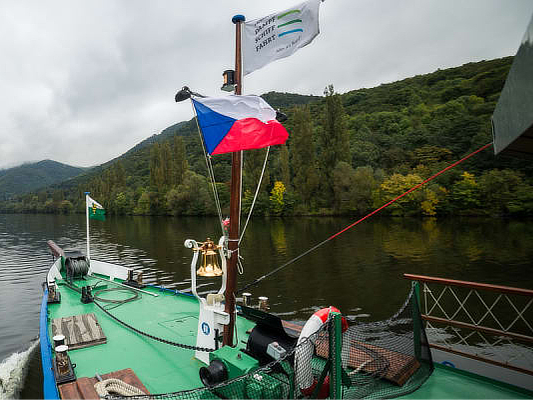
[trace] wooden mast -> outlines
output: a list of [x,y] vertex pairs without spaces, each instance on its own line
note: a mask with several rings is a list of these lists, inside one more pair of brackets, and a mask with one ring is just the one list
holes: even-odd
[[[230,322],[225,327],[223,337],[223,345],[233,346],[233,336],[235,321],[235,297],[237,273],[238,254],[237,250],[240,230],[241,174],[242,151],[232,152],[232,167],[230,191],[231,195],[230,206],[230,215],[229,238],[228,248],[231,255],[227,264],[227,281],[225,295],[225,312],[229,313],[230,317]],[[235,15],[232,20],[236,27],[235,77],[236,83],[235,94],[242,95],[242,70],[241,47],[241,30],[242,24],[245,20],[244,15]]]

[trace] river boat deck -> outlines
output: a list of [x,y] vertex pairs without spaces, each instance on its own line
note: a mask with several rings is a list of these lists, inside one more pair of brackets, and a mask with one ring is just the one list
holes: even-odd
[[[69,350],[69,356],[74,368],[78,381],[58,384],[58,393],[63,398],[94,398],[94,391],[90,390],[97,376],[108,377],[121,373],[126,382],[130,381],[150,394],[168,393],[204,387],[199,375],[199,369],[206,365],[194,357],[194,350],[182,348],[163,343],[142,335],[124,326],[93,303],[81,303],[81,287],[89,285],[94,287],[93,293],[101,299],[121,301],[134,297],[131,301],[120,303],[100,302],[113,316],[138,330],[159,338],[191,346],[196,344],[199,304],[194,296],[176,291],[148,285],[133,294],[132,289],[125,289],[122,279],[109,280],[109,275],[93,274],[69,283],[64,276],[56,281],[57,289],[61,294],[61,302],[47,304],[47,332],[50,339],[58,328],[53,329],[53,321],[62,318],[94,313],[106,340],[87,347]],[[405,396],[407,398],[532,398],[532,393],[503,383],[436,364],[435,370],[419,389]],[[245,349],[249,333],[255,326],[254,322],[240,316],[236,320],[238,338],[237,345],[238,349]],[[302,327],[290,323],[283,323],[286,329],[297,335]],[[78,335],[92,335],[82,330],[89,327],[81,325],[77,330]],[[123,370],[132,371],[128,375]],[[386,384],[395,387],[393,383]]]
[[[69,351],[70,361],[76,365],[75,372],[77,377],[93,377],[97,374],[102,375],[127,368],[131,368],[150,393],[163,393],[197,388],[203,386],[198,371],[204,364],[194,357],[194,350],[185,349],[159,342],[127,329],[101,310],[93,303],[84,304],[80,300],[81,294],[67,285],[65,281],[57,281],[61,296],[61,303],[48,304],[48,318],[50,322],[55,319],[90,313],[94,313],[107,339],[106,343]],[[196,338],[198,322],[198,302],[196,298],[187,294],[151,286],[145,286],[137,299],[116,306],[111,303],[107,307],[112,315],[141,331],[170,341],[192,346],[196,345]],[[95,274],[73,282],[81,291],[81,286],[97,285],[92,293],[97,293],[99,289],[120,289],[101,293],[102,298],[116,300],[123,300],[131,296],[131,292],[121,291],[125,288],[117,283],[98,280],[109,277]],[[245,348],[247,331],[253,327],[254,323],[243,318],[237,318],[237,329],[239,340],[237,344],[238,348]],[[49,322],[48,337],[53,338],[52,325]],[[158,295],[153,296],[146,293]]]

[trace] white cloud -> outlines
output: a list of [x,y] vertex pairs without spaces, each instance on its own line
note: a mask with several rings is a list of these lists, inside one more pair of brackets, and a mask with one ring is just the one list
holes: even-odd
[[[290,7],[299,1],[278,0],[259,2],[240,0],[229,2],[199,1],[193,2],[162,0],[157,2],[100,0],[91,2],[53,1],[4,1],[0,5],[0,168],[30,160],[51,159],[75,165],[87,166],[102,163],[125,152],[135,144],[172,124],[192,117],[191,105],[172,102],[175,93],[184,83],[200,93],[217,95],[222,82],[222,71],[234,66],[234,25],[230,22],[233,15],[243,13],[250,20]],[[325,86],[332,83],[339,92],[372,86],[469,62],[495,58],[514,54],[533,11],[533,3],[528,0],[514,0],[511,6],[506,0],[439,1],[435,0],[378,1],[370,0],[328,0],[321,5],[321,33],[314,42],[289,58],[278,61],[246,77],[244,93],[261,94],[272,90],[321,95]]]

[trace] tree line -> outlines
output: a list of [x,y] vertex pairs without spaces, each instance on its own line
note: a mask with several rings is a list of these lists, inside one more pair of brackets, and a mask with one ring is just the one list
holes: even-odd
[[[336,93],[332,85],[326,86],[323,97],[270,93],[263,96],[272,106],[280,108],[290,116],[285,125],[290,135],[286,144],[272,148],[254,209],[254,215],[364,215],[421,182],[465,155],[492,140],[490,119],[513,58],[508,58],[474,63],[415,77],[369,89],[361,89],[342,94]],[[108,214],[128,215],[216,215],[214,192],[219,196],[223,212],[227,214],[229,205],[230,155],[211,157],[216,183],[211,186],[195,122],[189,121],[150,144],[132,152],[80,179],[0,203],[0,212],[84,213],[84,191],[90,191],[92,196],[106,207]],[[526,161],[494,156],[491,150],[486,150],[388,207],[383,213],[398,216],[490,215],[533,215],[533,169]],[[243,173],[243,212],[250,210],[264,162],[266,149],[245,151]]]

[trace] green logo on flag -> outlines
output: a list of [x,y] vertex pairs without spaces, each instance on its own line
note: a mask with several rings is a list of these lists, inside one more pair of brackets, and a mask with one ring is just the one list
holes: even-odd
[[[287,16],[293,14],[300,14],[302,10],[296,9],[295,10],[291,10],[277,16],[277,20],[282,19]],[[283,27],[297,23],[302,23],[302,19],[296,18],[298,19],[293,19],[276,26],[278,29]],[[288,30],[278,34],[278,38],[288,34],[299,32],[303,32],[303,28],[293,28],[295,29]]]
[[103,221],[105,221],[105,210],[102,208],[98,208],[96,204],[93,203],[92,207],[89,207],[88,210],[89,214],[89,218],[98,220]]
[[290,56],[296,51],[312,42],[319,32],[319,11],[321,0],[306,0],[298,5],[286,10],[271,14],[262,18],[245,22],[242,40],[242,49],[244,61],[243,68],[244,76],[276,60]]

